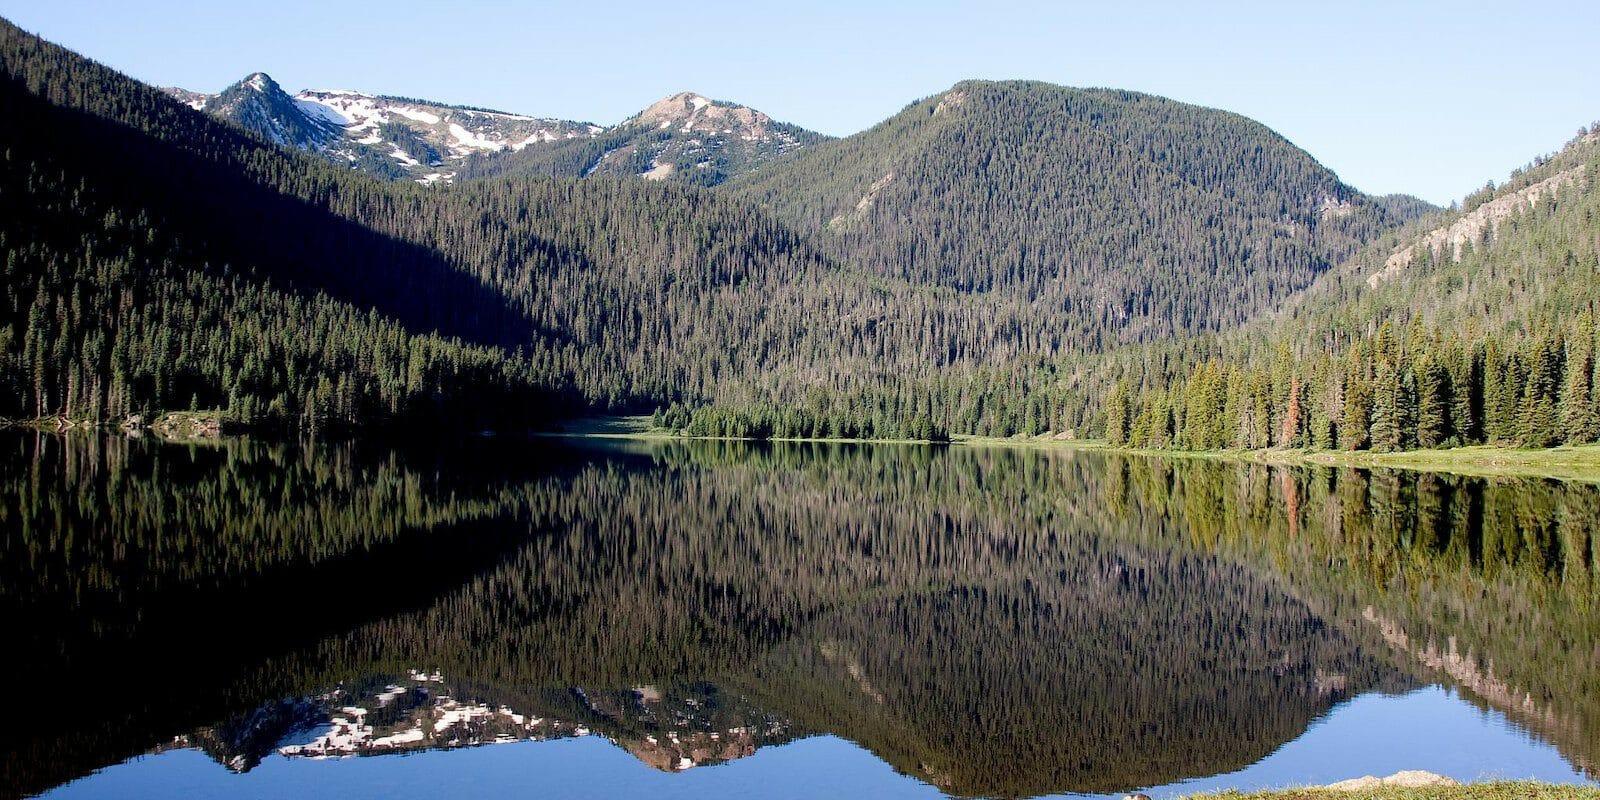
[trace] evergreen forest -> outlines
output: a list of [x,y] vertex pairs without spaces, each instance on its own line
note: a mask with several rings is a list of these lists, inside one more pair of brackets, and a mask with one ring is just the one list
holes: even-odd
[[[0,21],[0,248],[6,292],[0,318],[0,419],[111,423],[177,409],[216,410],[237,427],[319,431],[398,425],[529,431],[582,415],[647,414],[658,428],[711,437],[947,440],[956,435],[1094,438],[1135,448],[1325,448],[1388,451],[1482,443],[1534,447],[1599,441],[1600,131],[1582,128],[1568,146],[1443,210],[1406,196],[1366,196],[1269,128],[1239,115],[1127,91],[966,80],[856,135],[835,140],[768,120],[798,146],[747,152],[639,124],[467,162],[453,183],[426,185],[332,162],[188,106],[172,96]],[[704,179],[639,180],[650,165],[596,169],[599,160],[627,149]],[[388,136],[430,159],[429,144],[396,128]]]

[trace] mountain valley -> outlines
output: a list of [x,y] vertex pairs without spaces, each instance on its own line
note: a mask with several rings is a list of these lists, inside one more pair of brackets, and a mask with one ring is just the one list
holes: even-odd
[[[526,429],[582,413],[649,413],[665,429],[712,436],[945,439],[952,435],[1101,437],[1159,447],[1369,447],[1593,440],[1592,325],[1579,320],[1557,334],[1549,321],[1600,300],[1582,227],[1596,172],[1590,131],[1460,210],[1438,210],[1412,197],[1364,195],[1272,130],[1242,116],[1133,92],[1010,81],[962,81],[855,135],[835,140],[696,93],[678,93],[611,127],[346,91],[286,91],[258,72],[214,95],[151,89],[8,26],[3,41],[19,114],[12,117],[13,229],[8,280],[14,289],[0,332],[0,379],[16,390],[7,418],[121,419],[179,407],[215,408],[240,427],[352,428],[445,419],[471,427]],[[1392,354],[1383,419],[1361,409],[1378,362],[1356,353],[1360,375],[1328,365],[1389,323],[1379,348],[1434,352],[1426,364]],[[1424,402],[1458,409],[1428,432],[1395,438],[1386,419],[1415,419]],[[161,157],[109,163],[71,142],[100,139],[165,153]],[[1420,340],[1442,323],[1467,332],[1450,353]],[[1513,383],[1486,388],[1479,377],[1514,351]],[[170,330],[171,317],[236,320],[226,341],[209,325]],[[1562,238],[1527,240],[1527,226],[1553,213]],[[1516,249],[1521,260],[1470,268],[1490,246]],[[210,174],[206,205],[178,174]],[[87,237],[117,244],[68,255],[66,243]],[[66,180],[42,183],[25,177],[41,169]],[[1188,419],[1216,421],[1204,432],[1190,432]]]

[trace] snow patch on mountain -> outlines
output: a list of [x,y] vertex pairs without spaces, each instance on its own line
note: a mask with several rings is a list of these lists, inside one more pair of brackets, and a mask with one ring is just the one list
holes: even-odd
[[354,92],[341,90],[324,92],[304,91],[296,95],[296,100],[305,104],[319,106],[328,110],[332,115],[344,120],[344,124],[347,128],[364,129],[386,122],[387,118],[374,97]]
[[594,125],[370,94],[348,89],[314,89],[288,95],[265,73],[254,73],[220,94],[210,95],[173,88],[165,91],[193,108],[226,118],[279,144],[321,153],[336,162],[388,177],[404,177],[426,184],[453,181],[461,161],[474,155],[522,148],[539,143],[599,135],[604,129]]
[[503,143],[473,131],[468,130],[456,123],[450,123],[447,130],[462,149],[479,149],[493,151],[497,151],[506,147]]
[[[575,139],[622,136],[622,142],[585,167],[585,173],[639,174],[648,179],[680,179],[710,185],[826,137],[779,123],[757,110],[686,91],[655,102],[640,113],[612,127],[366,93],[348,89],[308,89],[289,96],[266,73],[254,73],[215,96],[172,88],[165,91],[193,108],[228,119],[276,143],[319,153],[336,163],[389,178],[403,178],[427,184],[452,182],[468,158],[515,152]],[[651,165],[641,173],[638,164]]]
[[296,98],[295,103],[298,108],[309,116],[346,128],[352,124],[352,120],[329,105],[311,100]]

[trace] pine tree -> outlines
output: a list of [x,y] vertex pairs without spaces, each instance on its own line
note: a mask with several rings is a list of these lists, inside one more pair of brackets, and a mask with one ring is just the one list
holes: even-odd
[[1559,413],[1564,441],[1573,444],[1589,443],[1600,439],[1600,413],[1597,413],[1592,382],[1595,371],[1595,324],[1593,314],[1586,311],[1579,317],[1574,336],[1570,341],[1565,366],[1566,377],[1560,398]]
[[1379,452],[1391,452],[1401,449],[1403,435],[1401,374],[1391,324],[1386,320],[1379,330],[1374,342],[1374,378],[1372,388],[1372,400],[1370,434],[1372,449]]
[[1523,447],[1540,448],[1555,446],[1560,440],[1560,435],[1557,414],[1549,396],[1536,390],[1530,385],[1530,389],[1524,396],[1519,414],[1521,430],[1519,439]]
[[1351,348],[1351,363],[1347,366],[1343,394],[1343,404],[1338,437],[1342,447],[1348,450],[1360,450],[1369,448],[1372,442],[1371,431],[1374,394],[1373,386],[1367,375],[1367,368],[1362,348]]
[[1432,358],[1425,356],[1417,361],[1417,402],[1416,437],[1418,446],[1425,448],[1436,448],[1444,442],[1448,433],[1448,378],[1444,369]]
[[1453,346],[1447,351],[1446,360],[1447,378],[1450,392],[1448,440],[1459,446],[1477,440],[1481,435],[1476,412],[1478,405],[1474,400],[1475,391],[1481,392],[1481,383],[1478,372],[1474,368],[1475,359],[1467,354],[1458,346]]
[[1125,380],[1119,380],[1115,384],[1106,402],[1105,437],[1108,443],[1114,446],[1122,446],[1129,443],[1131,421],[1129,399],[1130,392]]

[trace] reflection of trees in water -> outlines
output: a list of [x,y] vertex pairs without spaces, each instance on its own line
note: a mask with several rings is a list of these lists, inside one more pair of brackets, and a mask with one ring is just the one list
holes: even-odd
[[1600,762],[1600,523],[1600,491],[1590,485],[1526,479],[1484,479],[1418,472],[1252,466],[1215,462],[1121,459],[1120,515],[1151,526],[1170,524],[1205,550],[1270,567],[1328,618],[1378,634],[1378,645],[1395,650],[1398,664],[1422,677],[1453,683],[1550,740],[1591,776]]
[[562,533],[533,539],[503,566],[424,612],[379,622],[335,646],[376,638],[379,649],[494,685],[557,683],[630,685],[692,674],[708,676],[809,729],[834,732],[860,742],[906,771],[962,793],[1031,794],[1054,790],[1113,790],[1242,767],[1296,735],[1344,690],[1372,687],[1385,671],[1271,580],[1229,562],[1152,543],[1132,544],[1103,524],[1069,522],[1050,512],[1065,479],[1082,481],[1084,465],[969,458],[971,451],[882,460],[873,447],[857,457],[790,462],[784,452],[704,466],[669,452],[647,471],[598,467],[534,490],[529,503],[535,523]]
[[[1402,685],[1405,674],[1448,677],[1502,707],[1494,685],[1531,695],[1534,710],[1505,709],[1582,763],[1591,763],[1596,699],[1595,488],[1554,483],[1267,467],[1067,452],[672,442],[602,454],[531,445],[481,446],[467,457],[343,446],[172,448],[87,439],[95,444],[20,445],[0,477],[30,494],[6,521],[6,602],[66,605],[98,620],[103,602],[83,611],[82,597],[114,597],[133,610],[156,606],[181,581],[248,587],[230,596],[255,609],[288,602],[304,617],[258,616],[214,632],[174,708],[109,725],[88,715],[55,741],[77,736],[88,767],[276,698],[421,665],[446,671],[479,700],[539,713],[584,715],[621,740],[652,730],[619,704],[613,713],[571,708],[571,685],[603,698],[609,688],[711,682],[741,714],[768,713],[857,740],[900,769],[956,792],[1015,795],[1055,790],[1108,790],[1242,767],[1299,733],[1341,693]],[[150,626],[142,620],[124,651],[172,668],[184,659],[142,651]],[[7,777],[30,764],[9,746]],[[1453,635],[1459,652],[1445,660],[1436,657]],[[293,605],[291,586],[318,599]]]
[[0,484],[8,490],[0,555],[17,574],[0,583],[0,594],[54,591],[80,600],[98,592],[115,599],[175,587],[231,587],[281,567],[304,567],[378,547],[407,533],[505,515],[518,509],[517,496],[489,482],[470,460],[441,471],[428,462],[381,447],[335,444],[298,446],[240,441],[184,446],[106,436],[16,436],[6,436],[9,454],[0,460]]
[[19,723],[0,729],[0,796],[32,792],[143,751],[175,734],[344,677],[304,649],[321,638],[404,609],[422,607],[494,563],[513,539],[527,536],[507,483],[487,480],[470,457],[440,470],[440,455],[347,445],[269,445],[238,441],[189,447],[119,437],[6,435],[0,465],[0,612],[9,644],[28,657],[0,660],[0,679],[29,690],[12,694],[11,709]]
[[1174,556],[1117,555],[1089,554],[1090,573],[1067,571],[1016,586],[994,585],[874,601],[830,615],[810,631],[820,638],[790,647],[760,666],[750,685],[768,705],[784,708],[807,728],[836,731],[859,741],[900,769],[958,794],[1024,796],[1054,791],[1115,791],[1237,769],[1257,760],[1299,733],[1345,691],[1370,689],[1386,671],[1280,591],[1222,562]]

